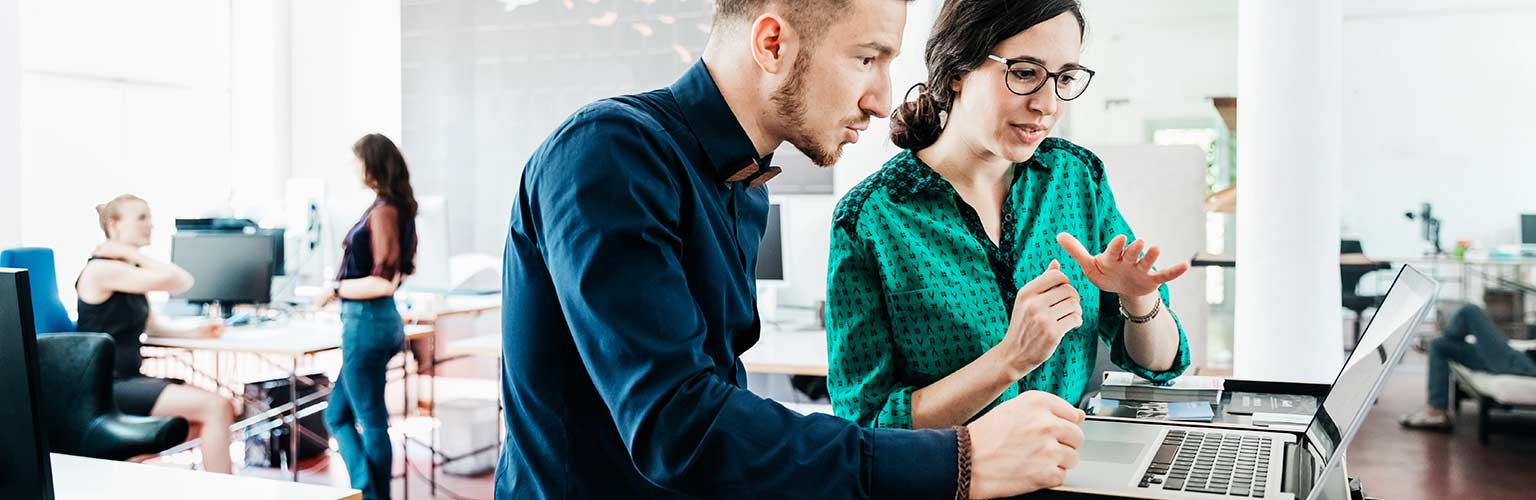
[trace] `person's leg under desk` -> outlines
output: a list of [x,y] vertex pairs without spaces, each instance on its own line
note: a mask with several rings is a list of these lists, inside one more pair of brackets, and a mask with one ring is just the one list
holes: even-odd
[[184,385],[171,385],[166,387],[154,404],[150,414],[154,416],[177,416],[185,418],[194,423],[199,429],[199,447],[202,452],[202,462],[205,471],[227,474],[233,469],[230,454],[230,428],[234,420],[234,410],[227,399],[201,389]]

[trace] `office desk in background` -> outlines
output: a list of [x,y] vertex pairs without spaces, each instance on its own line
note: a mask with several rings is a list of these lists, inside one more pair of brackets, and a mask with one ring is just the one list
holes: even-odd
[[741,359],[747,370],[754,373],[819,376],[826,377],[828,370],[828,354],[825,330],[818,328],[795,328],[781,329],[765,325],[756,344],[741,355]]
[[402,319],[408,324],[429,324],[443,318],[481,314],[499,310],[502,304],[502,296],[498,294],[468,295],[447,295],[440,301],[428,295],[407,294],[400,302],[407,306],[402,312]]
[[[285,369],[289,383],[289,403],[276,408],[267,408],[257,422],[247,421],[247,426],[281,417],[289,427],[289,456],[298,457],[297,444],[301,432],[299,418],[305,416],[306,402],[312,407],[320,401],[323,391],[301,399],[297,393],[298,389],[300,362],[315,354],[341,348],[341,322],[328,319],[303,319],[296,318],[273,323],[227,328],[217,338],[176,338],[141,336],[143,347],[179,349],[191,352],[204,351],[219,353],[252,354],[264,357],[284,358],[289,362]],[[244,393],[243,389],[226,384],[221,364],[216,356],[211,378],[221,391],[228,391],[239,399]],[[435,331],[431,325],[405,325],[405,341],[435,337]],[[299,468],[291,466],[293,480],[298,481]],[[405,391],[405,399],[409,401],[409,391]],[[239,370],[237,365],[234,369],[237,377]]]
[[[1391,269],[1393,264],[1389,261],[1380,261],[1369,258],[1362,254],[1340,254],[1340,265],[1345,268],[1356,267],[1377,270]],[[1190,266],[1225,267],[1236,267],[1236,257],[1232,255],[1217,255],[1200,253],[1192,257]]]
[[208,499],[231,500],[361,500],[361,494],[356,490],[221,474],[56,454],[50,455],[56,500],[203,500]]

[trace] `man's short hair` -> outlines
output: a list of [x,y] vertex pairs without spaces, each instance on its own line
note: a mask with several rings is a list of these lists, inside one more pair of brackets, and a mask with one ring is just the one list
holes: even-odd
[[813,41],[828,28],[836,18],[849,8],[851,0],[716,0],[716,10],[712,23],[717,28],[735,23],[747,23],[759,16],[771,5],[780,5],[786,19],[802,37],[808,41]]

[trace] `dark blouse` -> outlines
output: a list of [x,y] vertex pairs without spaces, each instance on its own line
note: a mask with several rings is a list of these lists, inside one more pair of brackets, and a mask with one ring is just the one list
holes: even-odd
[[343,243],[344,247],[342,262],[337,278],[343,280],[376,276],[392,281],[401,271],[409,250],[414,250],[416,243],[415,219],[408,217],[400,217],[400,210],[392,203],[381,199],[375,201],[364,213],[360,219],[349,231]]

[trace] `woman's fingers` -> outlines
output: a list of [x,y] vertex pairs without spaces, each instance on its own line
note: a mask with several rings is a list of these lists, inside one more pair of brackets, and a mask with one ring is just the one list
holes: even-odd
[[1069,233],[1063,232],[1057,235],[1056,239],[1058,243],[1079,266],[1085,270],[1092,269],[1096,267],[1093,261],[1094,257],[1088,251],[1079,240]]
[[1150,272],[1159,256],[1160,256],[1160,248],[1156,246],[1152,246],[1147,249],[1145,255],[1141,258],[1136,267],[1143,272]]
[[1146,245],[1145,241],[1139,239],[1126,246],[1125,248],[1119,255],[1118,260],[1128,261],[1134,263],[1137,261]]
[[1165,283],[1174,280],[1181,276],[1191,268],[1187,262],[1182,262],[1171,267],[1154,272],[1150,275],[1157,283]]

